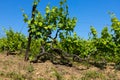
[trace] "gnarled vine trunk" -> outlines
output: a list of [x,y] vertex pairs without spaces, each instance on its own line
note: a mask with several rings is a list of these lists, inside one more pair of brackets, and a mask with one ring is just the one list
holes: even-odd
[[[30,50],[31,38],[32,40],[31,32],[29,32],[28,42],[26,51],[25,56],[25,61],[28,61],[29,59],[29,54],[28,54]],[[31,24],[34,23],[35,13],[37,5],[35,3],[32,8],[32,14],[31,18],[32,18]],[[31,30],[31,26],[29,24],[29,30]]]

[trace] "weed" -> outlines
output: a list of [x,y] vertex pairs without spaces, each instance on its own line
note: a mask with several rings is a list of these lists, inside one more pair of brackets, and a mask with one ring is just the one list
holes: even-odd
[[4,76],[4,72],[2,71],[0,71],[0,76]]
[[10,72],[6,74],[6,77],[12,78],[14,80],[25,80],[25,76],[21,74],[17,74],[16,72]]
[[115,73],[108,73],[108,75],[107,76],[109,80],[118,80],[117,74]]
[[97,79],[106,80],[105,76],[101,73],[94,71],[89,71],[85,73],[85,75],[80,79],[82,80],[86,80]]
[[41,78],[36,79],[39,80],[45,80],[47,79]]
[[57,80],[63,80],[63,76],[55,69],[53,69],[54,73],[55,77],[56,75]]
[[78,80],[77,77],[76,77],[72,75],[71,78],[71,80]]
[[34,66],[33,68],[32,64],[31,64],[27,66],[27,71],[30,73],[34,71]]

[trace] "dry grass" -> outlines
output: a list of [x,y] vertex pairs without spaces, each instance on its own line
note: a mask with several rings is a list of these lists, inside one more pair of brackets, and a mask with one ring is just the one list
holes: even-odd
[[88,69],[87,66],[83,64],[74,63],[74,65],[73,67],[69,67],[62,65],[55,65],[50,62],[51,61],[47,61],[44,63],[37,63],[33,64],[28,62],[24,62],[24,60],[23,58],[16,55],[11,55],[7,56],[4,54],[0,54],[0,80],[120,80],[120,71],[115,70],[112,65],[107,65],[106,69],[101,70],[101,69],[98,68],[91,65],[90,64]]

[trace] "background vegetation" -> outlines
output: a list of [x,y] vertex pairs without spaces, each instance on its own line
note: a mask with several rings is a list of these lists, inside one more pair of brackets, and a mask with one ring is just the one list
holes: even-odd
[[[119,68],[120,62],[120,22],[116,16],[113,16],[113,14],[109,14],[112,15],[111,19],[111,23],[112,23],[111,27],[104,27],[102,31],[101,30],[101,35],[99,38],[98,35],[99,35],[96,30],[92,25],[90,29],[92,31],[87,33],[89,33],[89,39],[83,39],[74,32],[74,29],[76,25],[77,20],[75,17],[71,18],[69,16],[68,8],[66,0],[61,0],[59,6],[60,7],[54,6],[55,7],[50,7],[50,5],[47,5],[45,9],[45,16],[43,16],[35,7],[35,9],[32,13],[32,15],[35,15],[31,18],[27,18],[29,17],[24,13],[23,12],[24,19],[24,23],[25,21],[28,25],[29,29],[28,31],[31,37],[30,51],[29,52],[28,57],[31,61],[37,58],[38,59],[46,55],[40,55],[40,54],[50,53],[51,53],[52,58],[56,56],[52,55],[53,54],[57,55],[58,53],[62,60],[63,59],[68,60],[66,57],[66,54],[70,55],[69,61],[76,61],[80,62],[83,60],[85,60],[89,62],[99,63],[101,62],[106,64],[106,63],[110,62],[115,63],[117,67],[115,68]],[[27,49],[29,41],[27,41],[27,36],[21,33],[13,31],[12,29],[8,29],[10,30],[5,30],[6,36],[0,38],[0,51],[7,51],[8,54],[13,53],[17,51],[22,54],[26,52],[23,51]],[[38,5],[39,1],[35,0],[33,6],[33,8]],[[47,54],[47,56],[51,57]],[[62,51],[60,54],[59,53],[61,51]],[[46,58],[43,59],[49,59],[47,58]],[[23,52],[21,52],[22,49]],[[51,58],[49,58],[50,59],[51,61]],[[53,35],[54,33],[54,37]]]

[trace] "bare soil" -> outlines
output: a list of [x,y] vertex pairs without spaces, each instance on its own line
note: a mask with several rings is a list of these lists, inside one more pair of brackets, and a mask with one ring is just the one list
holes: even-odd
[[25,62],[22,56],[15,55],[11,55],[7,56],[3,53],[0,53],[0,80],[120,80],[120,72],[119,70],[115,70],[113,65],[111,63],[107,64],[106,68],[102,69],[99,68],[89,64],[81,63],[74,63],[73,67],[69,67],[62,65],[55,65],[53,64],[49,61],[47,61],[43,63],[34,63],[34,64],[29,62]]

